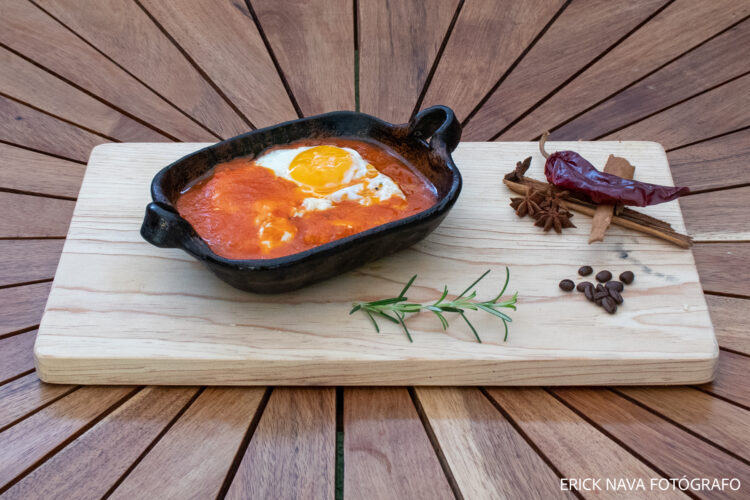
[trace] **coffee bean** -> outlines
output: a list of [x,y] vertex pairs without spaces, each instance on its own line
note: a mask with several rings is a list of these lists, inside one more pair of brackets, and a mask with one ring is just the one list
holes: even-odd
[[613,314],[617,311],[617,306],[614,300],[610,297],[605,297],[607,298],[602,299],[600,304],[609,314]]
[[617,304],[621,304],[623,303],[623,299],[621,294],[615,289],[610,287],[608,290],[610,296]]
[[594,300],[598,302],[602,299],[609,297],[610,297],[609,291],[603,286],[600,284],[598,285],[597,285],[595,290],[593,294]]
[[609,270],[604,270],[599,272],[596,276],[596,280],[603,283],[608,281],[612,279],[612,274]]
[[621,281],[608,281],[605,285],[605,287],[609,289],[613,289],[619,292],[623,292],[624,286]]
[[591,274],[593,272],[593,268],[590,266],[583,266],[579,268],[578,273],[581,276],[587,276]]
[[579,292],[583,292],[588,288],[593,288],[594,286],[591,282],[585,281],[583,281],[578,284],[576,288]]
[[587,299],[588,300],[592,302],[594,301],[594,289],[593,284],[592,286],[586,287],[584,289],[584,294]]
[[563,290],[564,291],[568,292],[572,291],[575,287],[575,285],[573,281],[569,279],[565,279],[559,282],[559,288]]
[[633,282],[634,278],[634,273],[630,271],[625,271],[619,275],[619,279],[624,283],[628,285],[629,285]]

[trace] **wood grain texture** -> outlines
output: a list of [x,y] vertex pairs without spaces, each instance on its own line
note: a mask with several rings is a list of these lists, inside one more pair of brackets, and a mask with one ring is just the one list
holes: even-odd
[[154,90],[222,138],[227,138],[249,131],[249,126],[210,85],[190,63],[179,50],[159,29],[136,3],[116,0],[41,0],[36,3]]
[[74,390],[76,386],[55,384],[46,384],[40,381],[34,372],[0,386],[0,428],[5,428],[32,412],[69,393]]
[[76,197],[85,171],[85,166],[75,162],[54,157],[5,144],[0,143],[0,187],[16,190],[56,196]]
[[5,141],[78,161],[85,162],[92,148],[97,145],[112,141],[101,136],[96,135],[12,100],[0,96],[0,140]]
[[[714,478],[733,477],[737,478],[744,484],[750,476],[750,468],[740,461],[676,426],[610,391],[597,389],[555,389],[554,393],[645,460],[658,466],[668,477],[681,478],[684,474],[687,478],[702,477]],[[707,498],[727,498],[723,491],[700,491],[701,496]]]
[[0,384],[4,383],[10,379],[34,368],[33,348],[37,333],[37,329],[0,339]]
[[720,346],[750,355],[750,336],[746,327],[750,324],[750,304],[747,299],[707,295],[706,298],[718,342]]
[[[612,2],[605,0],[573,0],[560,15],[464,127],[462,139],[474,141],[488,140],[505,128],[543,98],[574,75],[664,4],[664,0],[649,0],[634,2]],[[535,23],[525,29],[539,29],[544,23]],[[499,41],[504,38],[493,34]],[[470,65],[472,61],[467,59],[465,64]]]
[[430,0],[426,1],[410,0],[395,2],[377,0],[358,3],[359,43],[359,74],[360,110],[391,122],[405,122],[409,119],[426,80],[458,4],[458,0]]
[[145,7],[241,112],[258,128],[297,117],[287,93],[248,11],[244,2],[225,0],[209,3],[198,0],[182,0],[170,3],[151,0],[141,2]]
[[216,138],[181,113],[52,18],[28,1],[2,0],[3,15],[0,19],[0,42],[58,75],[133,116],[181,140],[201,140],[212,141]]
[[458,486],[464,498],[564,498],[573,495],[560,490],[560,481],[556,474],[529,445],[526,441],[478,389],[470,388],[416,388],[418,399],[428,419]]
[[455,498],[406,388],[368,388],[364,389],[345,389],[344,394],[344,456],[345,462],[344,491],[347,498],[363,499],[380,498],[419,498],[442,499]]
[[334,389],[298,389],[280,388],[273,391],[229,489],[226,498],[238,500],[248,498],[334,498],[335,481],[336,431],[336,409]]
[[440,104],[450,106],[460,120],[465,119],[520,56],[564,4],[564,0],[534,0],[522,2],[485,0],[467,1],[462,8],[424,99],[423,107]]
[[40,462],[47,456],[84,429],[93,421],[133,393],[135,389],[127,387],[86,387],[78,390],[50,405],[12,427],[0,433],[0,447],[3,451],[3,460],[0,464],[0,494],[17,477]]
[[353,1],[347,0],[316,0],[305,2],[284,0],[275,2],[257,1],[252,5],[265,34],[303,114],[307,116],[337,110],[355,110]]
[[643,77],[750,14],[750,3],[721,0],[710,2],[699,0],[677,0],[670,5],[589,67],[566,86],[500,136],[497,140],[528,140],[538,137],[546,130],[553,130],[560,124],[620,91],[631,83]]
[[52,283],[40,283],[29,285],[0,289],[0,303],[2,307],[0,311],[0,336],[18,330],[37,325],[40,321]]
[[[517,217],[507,203],[510,192],[500,179],[522,157],[533,155],[531,176],[541,177],[542,160],[536,143],[475,143],[460,146],[454,156],[463,173],[463,195],[441,226],[429,237],[412,248],[317,285],[286,294],[265,296],[243,293],[222,283],[181,251],[159,249],[144,242],[139,233],[153,173],[198,145],[109,145],[95,150],[87,173],[37,344],[40,377],[45,381],[99,383],[303,385],[506,384],[701,383],[711,378],[717,347],[691,254],[662,241],[613,227],[603,244],[585,247],[591,221],[575,219],[578,227],[562,235],[550,234]],[[492,316],[476,314],[471,319],[484,338],[480,345],[466,326],[455,322],[446,333],[433,316],[418,315],[407,320],[415,340],[412,344],[396,325],[385,325],[378,336],[364,316],[347,314],[352,300],[391,297],[415,271],[420,275],[411,300],[425,301],[437,299],[444,284],[458,291],[489,268],[496,271],[478,286],[479,296],[493,296],[501,286],[506,264],[513,271],[509,291],[521,290],[521,301],[506,343],[502,323]],[[562,277],[573,277],[581,261],[618,272],[631,268],[638,273],[638,286],[628,289],[626,304],[617,315],[596,314],[580,294],[565,295],[555,286]],[[672,183],[663,150],[654,143],[598,143],[575,143],[575,147],[597,165],[611,153],[630,159],[651,182]],[[666,203],[643,209],[684,231],[678,203]],[[119,183],[112,183],[112,172],[127,172]],[[570,148],[571,143],[550,143],[550,149]],[[583,326],[577,317],[592,318]]]
[[0,245],[0,253],[3,257],[0,261],[0,286],[3,286],[53,278],[64,243],[64,240],[1,240]]
[[[616,478],[641,479],[645,484],[649,484],[651,478],[658,478],[659,474],[557,400],[543,389],[502,389],[494,388],[488,390],[489,395],[497,402],[516,424],[566,478]],[[604,488],[596,493],[596,498],[623,498],[623,490],[609,490]],[[660,498],[688,498],[680,492],[668,491],[660,494]],[[649,494],[637,491],[628,491],[628,498],[649,498]]]
[[737,105],[736,96],[750,95],[750,74],[748,74],[643,120],[603,137],[602,140],[628,140],[649,138],[658,141],[667,149],[675,148],[711,137],[730,132],[750,125],[750,107]]
[[4,68],[0,75],[0,88],[4,94],[56,116],[120,141],[157,142],[168,140],[165,136],[146,126],[132,119],[16,54],[4,48],[0,48],[0,64]]
[[750,60],[744,60],[741,54],[745,47],[750,46],[750,19],[729,30],[679,58],[675,61],[554,131],[549,137],[554,140],[573,138],[587,140],[595,139],[675,104],[721,84],[750,70]]
[[693,252],[701,279],[704,291],[729,294],[742,295],[750,298],[750,270],[747,265],[750,260],[750,243],[713,243],[709,244],[695,244]]
[[73,201],[12,193],[0,192],[0,213],[4,214],[0,219],[0,237],[7,238],[30,237],[62,237],[66,235],[75,204]]
[[195,394],[197,388],[168,388],[150,387],[142,390],[124,403],[58,453],[4,493],[3,498],[12,499],[42,498],[51,499],[98,499],[102,497]]
[[689,429],[699,435],[747,460],[750,459],[750,412],[700,391],[690,388],[624,388],[617,391],[637,401],[667,418]]
[[750,184],[750,171],[747,167],[750,162],[750,129],[744,130],[668,152],[668,158],[676,185],[689,185],[693,190],[712,189],[745,184]]
[[716,378],[712,383],[700,386],[705,390],[743,405],[750,408],[750,385],[747,384],[747,374],[750,373],[750,357],[722,350],[720,353],[720,360],[719,367]]
[[218,493],[263,395],[263,389],[219,388],[206,388],[181,417],[115,490],[109,498],[116,499],[149,498],[214,498]]
[[717,191],[697,194],[683,198],[680,202],[689,234],[693,236],[696,241],[745,241],[750,240],[750,226],[747,222],[747,208],[750,204],[750,186],[723,191]]

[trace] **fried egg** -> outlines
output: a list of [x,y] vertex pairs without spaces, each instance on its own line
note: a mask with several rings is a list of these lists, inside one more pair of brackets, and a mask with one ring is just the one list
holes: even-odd
[[304,193],[306,197],[294,215],[301,216],[306,212],[326,210],[345,200],[355,201],[364,206],[369,206],[396,197],[406,200],[404,194],[395,182],[363,159],[356,150],[329,145],[315,146],[273,150],[255,159],[255,164],[271,170],[278,176],[297,184]]

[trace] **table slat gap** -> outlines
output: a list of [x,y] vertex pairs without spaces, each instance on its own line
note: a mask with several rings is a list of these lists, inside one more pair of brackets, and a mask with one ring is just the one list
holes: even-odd
[[[610,387],[609,390],[619,396],[644,409],[684,431],[714,447],[720,451],[727,454],[749,466],[750,466],[750,460],[729,449],[720,443],[707,437],[689,426],[682,423],[667,414],[663,411],[655,408],[628,393],[633,389],[627,388]],[[681,391],[678,387],[675,391]]]
[[57,16],[53,14],[48,10],[42,7],[39,3],[34,0],[28,0],[43,12],[62,26],[75,36],[128,75],[160,98],[185,117],[217,139],[223,139],[218,134],[186,112],[152,86],[147,83],[84,37]]
[[[97,413],[95,417],[80,426],[58,443],[51,447],[41,456],[35,456],[27,454],[23,457],[26,461],[34,460],[16,475],[4,483],[0,483],[0,495],[1,495],[21,480],[75,440],[123,404],[143,388],[141,387],[135,387],[133,388],[119,388],[123,390],[127,389],[123,395],[110,404],[102,411]],[[12,427],[7,432],[11,432],[19,427]],[[62,397],[58,402],[66,400]],[[40,411],[34,415],[41,415]],[[23,421],[26,422],[30,421],[30,419]],[[5,432],[0,438],[5,435]]]
[[163,437],[190,407],[206,388],[201,386],[195,393],[179,411],[172,417],[168,423],[130,465],[103,495],[102,499],[109,498],[112,494],[119,486],[138,465],[143,459],[158,443]]

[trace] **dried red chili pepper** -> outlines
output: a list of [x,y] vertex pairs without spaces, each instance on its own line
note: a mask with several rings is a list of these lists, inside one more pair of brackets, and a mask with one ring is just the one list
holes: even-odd
[[674,187],[651,184],[626,179],[597,170],[594,166],[576,152],[570,151],[560,151],[550,154],[547,158],[545,165],[545,176],[549,182],[561,188],[573,190],[584,193],[590,197],[594,203],[621,204],[634,206],[648,206],[673,200],[690,192],[688,187]]

